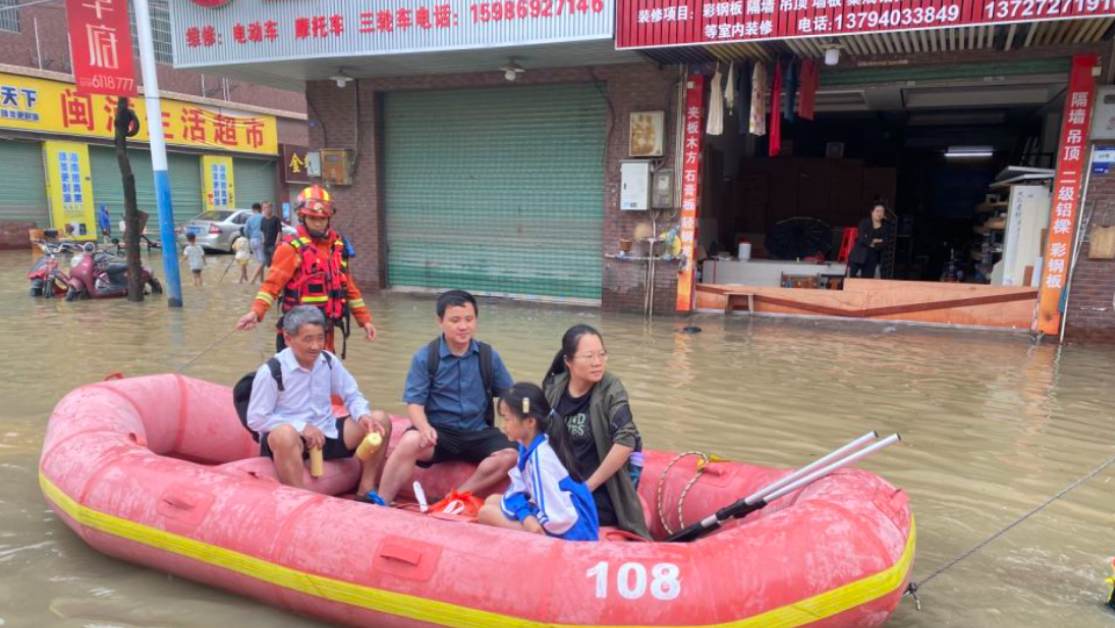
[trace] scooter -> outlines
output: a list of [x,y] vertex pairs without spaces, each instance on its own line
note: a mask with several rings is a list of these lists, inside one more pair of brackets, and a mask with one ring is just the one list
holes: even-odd
[[44,254],[36,260],[27,276],[31,284],[30,291],[30,296],[50,298],[65,296],[69,289],[69,278],[63,268],[58,256],[81,251],[80,245],[69,242],[48,242],[41,241],[36,242]]
[[[69,287],[65,297],[68,302],[80,298],[114,298],[127,296],[127,265],[126,260],[98,250],[91,244],[86,244],[83,252],[73,258],[69,278]],[[163,291],[161,284],[147,267],[142,267],[143,282],[153,294],[157,294]]]

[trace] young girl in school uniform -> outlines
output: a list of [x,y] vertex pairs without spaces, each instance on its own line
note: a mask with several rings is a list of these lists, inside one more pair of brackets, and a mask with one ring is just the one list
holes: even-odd
[[[592,494],[568,462],[572,457],[563,438],[558,435],[553,441],[548,435],[551,410],[541,389],[533,384],[521,382],[513,385],[500,401],[498,407],[507,437],[519,443],[518,463],[509,471],[510,485],[504,495],[490,495],[478,514],[479,521],[484,524],[548,535],[568,540],[593,541],[598,540],[598,518]],[[563,434],[562,430],[556,430],[555,435]]]

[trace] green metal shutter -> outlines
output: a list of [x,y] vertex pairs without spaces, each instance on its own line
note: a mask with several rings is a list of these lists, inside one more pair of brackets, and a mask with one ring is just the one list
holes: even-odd
[[45,193],[46,183],[43,160],[42,144],[35,142],[23,142],[8,140],[0,143],[0,172],[4,172],[4,181],[0,188],[0,221],[34,221],[39,228],[50,227],[49,203]]
[[[168,153],[168,168],[171,185],[171,195],[175,223],[179,225],[202,212],[202,195],[198,156],[178,153]],[[123,185],[114,148],[90,145],[89,151],[93,180],[94,202],[96,209],[103,203],[109,208],[114,234],[123,215]],[[135,177],[138,209],[149,213],[147,229],[148,237],[158,240],[159,222],[150,156],[149,152],[138,150],[128,150],[129,160]]]
[[235,158],[233,166],[235,193],[235,203],[238,208],[250,208],[253,203],[268,200],[274,202],[276,195],[276,162],[272,160],[268,161],[256,159]]
[[388,93],[385,99],[385,188],[389,283],[395,287],[459,288],[488,293],[600,300],[601,292],[605,100],[594,85],[559,85],[487,89]]

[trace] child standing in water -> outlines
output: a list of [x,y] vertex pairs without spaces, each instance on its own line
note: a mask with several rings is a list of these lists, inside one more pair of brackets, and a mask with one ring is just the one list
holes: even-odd
[[187,245],[183,250],[183,256],[187,261],[192,273],[193,281],[193,286],[202,286],[202,271],[205,266],[205,262],[204,251],[201,246],[196,244],[196,235],[192,233],[187,233]]
[[505,494],[489,496],[479,513],[479,521],[484,524],[544,534],[569,540],[594,541],[598,539],[598,518],[592,494],[569,462],[571,458],[562,430],[555,430],[553,442],[548,435],[551,410],[541,389],[533,384],[521,382],[515,384],[499,402],[498,409],[508,438],[519,443],[517,464],[509,471],[510,485]]

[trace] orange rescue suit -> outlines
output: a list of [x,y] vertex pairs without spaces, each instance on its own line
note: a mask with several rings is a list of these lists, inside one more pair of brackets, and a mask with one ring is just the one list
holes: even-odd
[[[282,299],[286,288],[300,268],[304,256],[288,241],[277,246],[265,280],[256,296],[251,308],[259,320],[263,319],[267,311],[278,299]],[[363,327],[373,319],[365,303],[359,290],[352,278],[350,272],[346,267],[346,293],[345,297],[349,310],[359,326]],[[333,254],[335,233],[331,231],[326,238],[311,240],[320,259],[327,259]],[[333,325],[329,325],[326,337],[326,349],[334,353]]]

